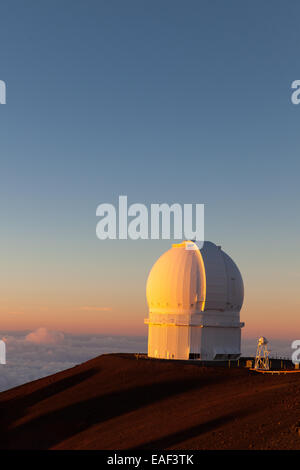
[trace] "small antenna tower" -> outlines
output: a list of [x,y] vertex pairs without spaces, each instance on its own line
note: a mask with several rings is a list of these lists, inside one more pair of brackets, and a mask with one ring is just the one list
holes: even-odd
[[268,344],[268,340],[264,337],[260,337],[258,341],[258,342],[255,361],[255,369],[265,370],[269,370],[269,353],[267,345]]

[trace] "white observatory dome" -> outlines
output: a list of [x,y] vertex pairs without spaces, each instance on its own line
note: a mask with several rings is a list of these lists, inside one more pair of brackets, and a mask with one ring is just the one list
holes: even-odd
[[[181,313],[199,313],[208,311],[231,312],[239,312],[242,306],[244,295],[243,281],[239,270],[231,258],[218,246],[211,242],[205,241],[200,251],[193,242],[186,242],[175,244],[157,260],[150,272],[147,282],[146,294],[150,313]],[[187,249],[187,245],[192,243],[195,249]]]
[[148,326],[148,356],[153,358],[185,360],[237,360],[241,353],[241,328],[245,325],[240,320],[240,311],[243,303],[244,291],[242,277],[237,267],[230,257],[222,251],[220,247],[210,242],[205,242],[200,250],[195,243],[189,240],[182,243],[176,244],[159,258],[152,268],[148,277],[146,292],[149,309],[149,317],[144,321]]

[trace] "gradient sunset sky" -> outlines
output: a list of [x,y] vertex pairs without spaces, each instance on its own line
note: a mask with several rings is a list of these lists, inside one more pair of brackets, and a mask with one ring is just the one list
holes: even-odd
[[0,34],[0,78],[7,84],[7,105],[0,105],[0,172],[1,240],[0,299],[1,329],[21,330],[42,327],[76,333],[91,333],[144,335],[147,331],[143,321],[147,314],[145,287],[148,272],[155,261],[173,241],[101,241],[96,238],[96,208],[101,202],[116,203],[119,195],[128,195],[128,203],[205,203],[205,238],[221,246],[236,262],[242,273],[245,286],[245,300],[240,319],[246,323],[243,336],[269,335],[280,338],[300,336],[300,257],[299,253],[300,151],[300,106],[291,104],[291,83],[300,78],[300,4],[296,1],[196,1],[156,0],[12,1],[1,3]]

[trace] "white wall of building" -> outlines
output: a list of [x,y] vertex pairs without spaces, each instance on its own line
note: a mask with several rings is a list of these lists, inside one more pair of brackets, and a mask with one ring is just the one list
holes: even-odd
[[153,325],[149,325],[148,356],[163,359],[170,359],[185,360],[189,359],[191,354],[193,359],[206,360],[224,360],[238,358],[241,353],[241,329],[236,327],[228,327],[224,328],[220,327],[184,326]]

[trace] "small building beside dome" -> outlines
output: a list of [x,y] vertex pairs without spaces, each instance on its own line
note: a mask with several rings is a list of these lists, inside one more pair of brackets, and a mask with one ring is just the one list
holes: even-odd
[[242,277],[238,268],[231,258],[218,246],[211,242],[206,241],[200,250],[192,241],[185,241],[179,244],[175,244],[157,260],[152,268],[148,277],[146,291],[149,313],[149,317],[144,321],[148,326],[148,356],[155,358],[189,360],[237,360],[241,353],[241,329],[244,325],[240,320],[240,311],[243,303],[244,289]]

